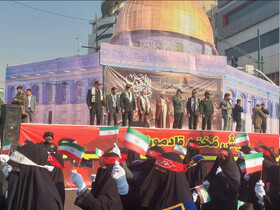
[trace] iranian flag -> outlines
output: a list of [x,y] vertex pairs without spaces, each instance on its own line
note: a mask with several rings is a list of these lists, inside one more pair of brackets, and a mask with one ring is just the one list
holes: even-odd
[[128,127],[125,137],[124,142],[124,146],[144,156],[145,156],[147,150],[149,146],[151,140],[146,136],[140,132],[130,127]]
[[198,186],[195,187],[195,188],[197,192],[201,199],[202,197],[203,199],[203,201],[201,201],[201,204],[207,203],[211,201],[210,197],[206,188],[204,187],[206,186],[200,185]]
[[175,148],[174,146],[173,151],[181,155],[186,155],[187,153],[187,149],[181,146],[177,145],[175,145]]
[[245,161],[246,173],[249,174],[257,172],[262,170],[263,162],[263,154],[261,151],[260,153],[256,153],[245,155],[244,156]]
[[245,202],[238,200],[238,204],[237,208],[238,210],[240,206],[241,207],[244,203],[245,205]]
[[104,153],[105,152],[99,149],[97,147],[95,152],[97,156],[98,155],[100,158]]
[[10,151],[12,142],[11,141],[7,141],[7,142],[2,143],[2,154],[7,154],[8,155]]
[[118,135],[119,131],[119,130],[118,126],[114,126],[112,127],[100,127],[99,130],[99,136],[114,136]]
[[249,137],[248,133],[244,133],[246,134],[241,134],[236,136],[235,141],[235,145],[236,147],[240,146],[244,146],[249,144]]
[[245,173],[246,171],[245,162],[243,162],[239,164],[239,167],[242,173]]
[[85,152],[86,148],[83,147],[77,144],[68,142],[63,142],[59,144],[57,151],[57,153],[64,154],[66,155],[73,160],[79,163],[80,163]]

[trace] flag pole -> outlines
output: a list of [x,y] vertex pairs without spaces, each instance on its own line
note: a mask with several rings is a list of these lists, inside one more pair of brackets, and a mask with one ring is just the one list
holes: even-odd
[[262,180],[263,170],[263,168],[261,171],[260,180]]

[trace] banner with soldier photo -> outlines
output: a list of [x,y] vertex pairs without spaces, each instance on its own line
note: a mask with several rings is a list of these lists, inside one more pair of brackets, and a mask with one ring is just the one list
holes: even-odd
[[[211,99],[214,105],[214,113],[212,121],[212,130],[222,130],[222,125],[221,110],[218,109],[218,105],[222,99],[223,81],[223,77],[213,76],[208,76],[195,74],[177,73],[158,71],[151,71],[135,69],[136,70],[106,66],[104,71],[105,77],[105,82],[104,86],[106,94],[110,93],[112,87],[118,87],[118,96],[125,90],[125,85],[129,83],[132,87],[132,92],[134,93],[135,99],[140,95],[142,90],[146,90],[151,106],[151,113],[149,117],[149,123],[150,127],[155,127],[156,100],[160,97],[160,92],[165,91],[169,102],[169,115],[170,127],[171,129],[174,117],[172,98],[176,93],[177,89],[181,89],[184,93],[183,95],[187,100],[191,95],[192,90],[197,90],[197,98],[204,99],[205,90],[211,92]],[[188,129],[188,119],[185,111],[183,129]],[[202,119],[200,116],[197,129],[201,129]],[[134,120],[138,120],[137,109],[134,116]],[[121,121],[121,116],[119,113],[119,121]],[[106,125],[106,116],[104,122]],[[186,107],[186,100],[185,105]]]

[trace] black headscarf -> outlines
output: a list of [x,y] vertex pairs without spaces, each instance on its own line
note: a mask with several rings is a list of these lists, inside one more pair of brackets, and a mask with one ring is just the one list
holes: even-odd
[[140,158],[140,154],[132,150],[128,149],[127,150],[127,157],[126,162],[128,167],[132,165],[133,161],[141,159]]
[[[8,193],[8,201],[7,205],[9,210],[36,209],[44,210],[57,209],[63,209],[63,205],[56,187],[52,179],[48,170],[44,167],[47,163],[47,152],[40,146],[29,141],[22,145],[15,150],[20,153],[30,160],[34,162],[38,166],[27,165],[21,164],[21,157],[16,162],[12,157],[18,157],[15,152],[7,163],[20,169],[20,172],[16,172],[12,171],[9,176]],[[18,180],[16,186],[11,182]],[[16,192],[12,190],[16,188]]]
[[[242,146],[240,150],[240,153],[241,151],[244,155],[249,154],[250,154],[251,150],[251,148],[249,146],[245,145],[246,146]],[[245,161],[244,158],[244,156],[242,159],[238,158],[236,162],[238,163],[236,164],[239,164]]]
[[139,164],[130,166],[131,173],[132,172],[134,175],[133,180],[130,180],[129,183],[130,187],[134,188],[132,189],[137,193],[139,193],[140,186],[142,185],[145,180],[152,171],[153,170],[156,159],[157,156],[161,155],[166,152],[159,146],[156,146],[149,148],[146,154],[147,159],[143,162]]
[[[52,172],[51,171],[51,176],[55,184],[61,198],[61,199],[64,206],[65,200],[65,190],[64,179],[63,170],[60,168],[55,166]],[[62,167],[64,166],[64,163],[62,155],[57,153],[51,153],[52,156],[59,162]]]
[[[153,169],[153,171],[147,178],[141,187],[140,192],[140,203],[142,207],[149,209],[158,210],[170,207],[185,201],[191,201],[192,197],[191,193],[189,189],[189,185],[185,175],[183,171],[177,172],[172,170],[166,169],[166,172],[162,172],[157,170],[158,169]],[[179,164],[183,165],[183,161],[177,153],[169,152],[171,153],[164,153],[163,155],[159,156],[157,161],[161,161],[161,158],[164,158],[168,162],[172,164]]]
[[[189,141],[187,145],[187,153],[184,159],[184,164],[186,164],[190,162],[192,158],[193,157],[199,154],[201,154],[199,147],[199,144],[198,146],[197,141],[193,140],[189,140]],[[195,147],[193,146],[191,145],[195,145]]]

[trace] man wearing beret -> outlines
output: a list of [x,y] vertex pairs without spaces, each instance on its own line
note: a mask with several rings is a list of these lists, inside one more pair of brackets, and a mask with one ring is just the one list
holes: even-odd
[[202,130],[205,130],[207,124],[207,130],[211,130],[212,117],[214,113],[214,109],[212,100],[210,98],[210,94],[207,90],[205,93],[205,100],[204,98],[201,102],[201,106],[202,124]]
[[186,100],[182,95],[183,93],[181,89],[178,89],[175,96],[173,96],[174,115],[174,119],[173,126],[174,129],[182,129],[183,125],[184,113],[185,109],[184,102]]
[[187,112],[189,120],[189,129],[193,129],[196,130],[197,128],[197,124],[199,119],[200,113],[200,99],[197,98],[197,94],[196,90],[193,90],[192,93],[192,97],[188,99],[187,104]]
[[40,145],[43,146],[44,149],[48,152],[52,153],[56,153],[57,149],[57,146],[53,143],[52,142],[54,138],[54,136],[53,132],[48,131],[46,132],[45,132],[43,136],[44,140],[44,142],[41,142]]
[[136,105],[134,95],[131,91],[131,85],[127,84],[126,87],[126,91],[121,94],[120,99],[120,103],[122,114],[122,126],[127,126],[127,121],[128,119],[128,123],[130,126],[133,121],[133,116],[135,112],[136,108]]
[[103,94],[101,88],[100,90],[100,85],[101,85],[99,81],[95,81],[94,86],[94,87],[89,89],[87,95],[87,104],[90,111],[90,125],[94,125],[95,115],[96,117],[96,124],[99,125],[101,124],[101,120],[103,112],[103,110],[105,106],[105,102],[103,98]]

